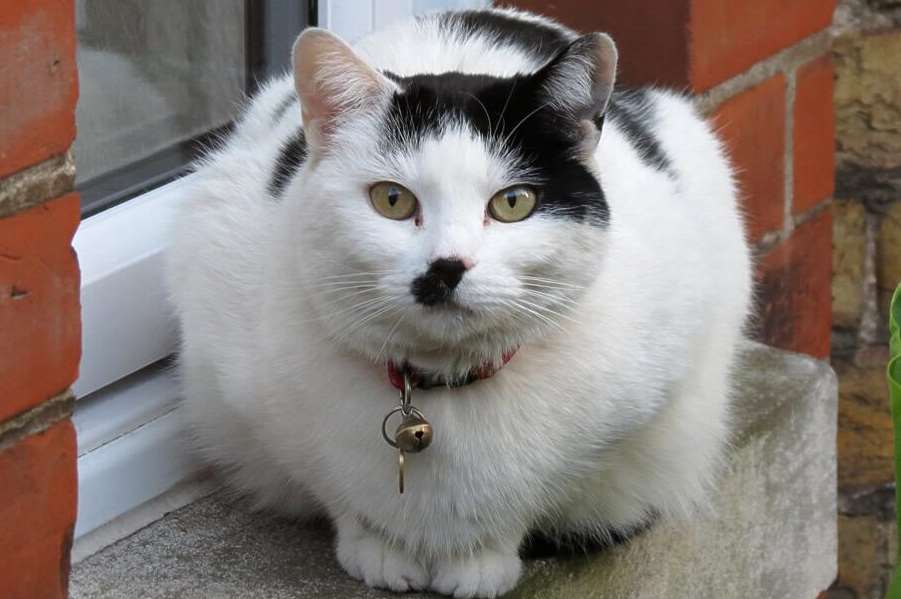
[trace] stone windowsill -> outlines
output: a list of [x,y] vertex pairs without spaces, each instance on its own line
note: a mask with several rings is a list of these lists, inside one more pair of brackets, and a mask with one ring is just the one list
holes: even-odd
[[[814,599],[836,576],[836,506],[835,487],[836,381],[828,364],[802,356],[751,344],[743,356],[735,418],[737,433],[730,467],[711,513],[695,522],[661,522],[626,545],[583,556],[528,561],[523,581],[510,598],[645,598],[766,597],[776,599]],[[368,589],[345,575],[334,559],[331,534],[327,527],[305,527],[267,515],[251,514],[219,493],[170,514],[156,523],[82,561],[73,569],[70,590],[72,599],[135,597],[151,599],[217,599],[221,598],[264,599],[332,597],[369,599],[395,597],[392,593]]]

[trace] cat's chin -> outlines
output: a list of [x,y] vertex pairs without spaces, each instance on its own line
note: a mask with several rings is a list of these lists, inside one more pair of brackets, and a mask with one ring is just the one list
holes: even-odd
[[440,374],[447,378],[464,378],[472,371],[479,370],[489,364],[499,366],[503,364],[505,355],[509,356],[521,346],[523,340],[517,337],[502,335],[486,335],[482,334],[463,338],[459,341],[420,335],[405,339],[378,354],[368,356],[380,362],[392,362],[396,364],[409,364],[416,368]]
[[472,355],[481,356],[503,352],[511,343],[510,337],[517,336],[515,330],[506,331],[501,324],[457,314],[438,315],[433,313],[417,319],[413,327],[406,331],[402,343],[411,352],[433,355],[456,356]]
[[463,377],[471,371],[483,368],[487,364],[502,364],[504,356],[541,338],[546,331],[540,324],[494,318],[492,314],[454,302],[435,306],[414,306],[402,320],[390,318],[380,322],[374,322],[346,337],[338,333],[330,330],[328,336],[344,350],[378,364],[409,364],[427,370],[448,375],[448,378]]
[[472,353],[468,348],[458,347],[450,347],[435,351],[413,351],[408,353],[398,354],[391,359],[395,364],[407,364],[416,370],[427,372],[445,379],[465,379],[473,372],[482,370],[488,367],[500,368],[504,362],[503,356],[515,352],[511,349],[502,349],[498,346],[491,351],[487,351],[481,355]]
[[346,351],[368,361],[384,366],[390,363],[398,365],[407,364],[451,378],[464,378],[469,372],[483,367],[488,363],[502,363],[503,357],[521,346],[523,340],[517,336],[509,336],[501,334],[488,335],[481,333],[450,339],[438,332],[423,331],[421,326],[404,330],[396,329],[389,343],[385,343],[385,333],[381,331],[362,332],[352,338],[332,339]]

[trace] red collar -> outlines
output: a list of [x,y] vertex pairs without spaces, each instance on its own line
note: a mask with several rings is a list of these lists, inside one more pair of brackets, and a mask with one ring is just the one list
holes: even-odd
[[399,390],[403,390],[404,384],[404,370],[410,375],[413,388],[428,389],[439,386],[445,386],[449,388],[460,387],[474,382],[492,377],[496,372],[510,361],[517,350],[513,349],[503,354],[501,366],[496,366],[492,363],[487,362],[472,370],[462,380],[450,382],[437,375],[417,368],[407,363],[400,365],[388,361],[387,368],[389,380],[392,386]]

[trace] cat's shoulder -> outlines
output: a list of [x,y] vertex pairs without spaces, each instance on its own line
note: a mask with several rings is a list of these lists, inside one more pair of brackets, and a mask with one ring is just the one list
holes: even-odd
[[704,114],[699,111],[694,98],[688,93],[670,89],[650,86],[637,88],[619,88],[612,94],[604,120],[616,131],[616,137],[634,148],[648,167],[675,175],[678,167],[674,158],[679,153],[703,150],[702,154],[716,159],[708,167],[721,162],[721,145],[712,126]]

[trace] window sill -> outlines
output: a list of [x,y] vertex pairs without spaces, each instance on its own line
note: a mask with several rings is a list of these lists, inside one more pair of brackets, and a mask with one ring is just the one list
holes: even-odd
[[[754,345],[743,355],[735,422],[741,425],[713,508],[689,521],[661,521],[629,542],[628,549],[618,548],[568,559],[528,560],[519,589],[510,595],[519,599],[596,596],[601,588],[603,597],[656,597],[665,589],[677,589],[680,597],[729,596],[762,596],[784,599],[816,596],[834,580],[836,569],[835,437],[837,394],[835,377],[828,365],[807,357]],[[397,597],[385,591],[369,590],[343,573],[334,559],[332,533],[325,527],[305,526],[267,514],[252,513],[219,492],[178,511],[74,566],[70,580],[73,599],[99,599],[132,596],[150,599],[174,596],[285,597]]]

